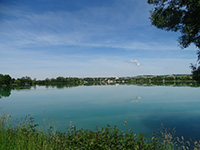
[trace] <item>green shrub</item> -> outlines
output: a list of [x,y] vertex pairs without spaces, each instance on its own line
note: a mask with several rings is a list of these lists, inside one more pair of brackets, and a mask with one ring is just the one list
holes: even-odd
[[158,132],[153,135],[151,139],[146,139],[143,134],[135,135],[130,129],[128,133],[121,132],[116,126],[112,127],[108,126],[101,128],[97,128],[95,131],[82,129],[76,130],[76,126],[72,126],[66,133],[58,132],[53,131],[51,126],[47,133],[37,129],[38,124],[34,124],[34,119],[30,117],[26,117],[24,121],[20,122],[20,124],[16,127],[11,127],[11,117],[8,115],[2,115],[0,119],[0,149],[5,150],[52,150],[66,150],[70,149],[93,150],[116,150],[114,149],[123,150],[150,150],[183,149],[190,149],[188,148],[196,149],[200,149],[200,142],[195,142],[192,144],[187,141],[184,141],[184,138],[174,138],[172,133],[169,133],[169,130],[162,128]]

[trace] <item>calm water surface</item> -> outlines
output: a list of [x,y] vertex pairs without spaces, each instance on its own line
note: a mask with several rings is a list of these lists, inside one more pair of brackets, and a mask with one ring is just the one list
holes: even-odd
[[[122,85],[117,86],[82,86],[70,88],[61,88],[63,89],[40,87],[32,88],[29,90],[12,90],[10,97],[2,97],[0,100],[0,114],[7,113],[11,114],[12,117],[17,118],[23,118],[29,114],[34,118],[41,128],[49,128],[52,124],[56,130],[64,131],[70,127],[70,120],[78,128],[91,129],[95,129],[97,126],[102,127],[108,124],[112,126],[115,125],[119,128],[125,131],[128,129],[132,129],[136,133],[144,133],[147,137],[151,136],[152,132],[159,128],[162,121],[165,127],[170,128],[176,127],[177,136],[182,136],[193,138],[200,139],[200,88],[184,87],[158,86],[148,86]],[[123,126],[126,119],[127,121],[127,126]]]

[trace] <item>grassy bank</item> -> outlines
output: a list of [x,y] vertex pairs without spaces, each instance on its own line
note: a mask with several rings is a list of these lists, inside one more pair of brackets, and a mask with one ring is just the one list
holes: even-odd
[[146,139],[143,134],[135,135],[131,130],[127,133],[124,133],[114,126],[114,127],[107,126],[102,128],[98,128],[94,131],[81,129],[77,131],[75,126],[72,126],[67,132],[63,133],[53,131],[53,127],[49,128],[48,132],[44,132],[39,129],[38,125],[34,123],[34,119],[30,117],[19,123],[17,127],[12,127],[12,123],[11,119],[9,115],[2,115],[0,119],[0,149],[5,150],[52,150],[78,149],[95,150],[93,149],[101,150],[112,149],[110,150],[119,149],[141,150],[162,149],[160,150],[175,149],[200,149],[200,143],[196,142],[192,142],[184,141],[184,138],[174,138],[173,135],[166,130],[161,129],[158,133],[153,135],[151,139]]

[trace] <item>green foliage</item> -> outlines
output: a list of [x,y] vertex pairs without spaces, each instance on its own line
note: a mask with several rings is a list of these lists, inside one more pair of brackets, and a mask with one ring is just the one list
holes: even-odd
[[34,82],[34,80],[30,79],[32,78],[25,76],[27,77],[24,77],[16,79],[16,80],[11,78],[10,75],[4,75],[0,74],[0,87],[5,86],[32,86]]
[[[187,48],[191,43],[195,44],[198,49],[197,53],[198,57],[197,61],[200,63],[200,11],[200,1],[198,0],[148,0],[148,3],[154,6],[154,7],[150,12],[151,16],[150,17],[151,23],[158,28],[169,31],[180,31],[181,35],[178,40],[181,47],[182,48]],[[199,82],[199,77],[197,76],[200,76],[199,71],[193,67],[192,68],[192,73],[196,73],[192,77]]]
[[200,66],[198,67],[197,67],[193,65],[191,65],[193,77],[193,79],[199,82],[200,84]]
[[123,77],[117,78],[112,77],[106,78],[107,77],[91,78],[86,77],[88,78],[64,77],[57,77],[56,79],[52,78],[52,79],[47,78],[44,80],[38,80],[34,79],[33,81],[30,77],[24,77],[16,79],[12,79],[9,75],[1,75],[0,73],[0,87],[9,87],[13,89],[30,88],[31,86],[40,85],[48,87],[50,86],[59,88],[70,87],[78,86],[82,85],[86,86],[97,85],[113,85],[126,84],[147,85],[172,85],[183,86],[181,85],[188,86],[194,86],[192,85],[196,82],[193,80],[191,75],[178,75],[154,76],[148,75],[150,76],[127,77]]
[[12,78],[8,75],[4,75],[0,74],[0,86],[9,86],[12,82]]
[[131,130],[129,133],[125,134],[116,127],[112,128],[109,126],[99,129],[97,127],[96,131],[88,130],[81,129],[76,131],[75,125],[66,133],[54,132],[50,129],[48,133],[43,132],[35,129],[37,125],[33,125],[33,118],[27,118],[26,122],[16,128],[11,128],[11,125],[7,126],[6,127],[7,119],[5,115],[0,118],[0,149],[64,149],[86,149],[90,150],[97,149],[101,150],[110,149],[134,149],[138,150],[145,149],[158,149],[162,148],[162,145],[158,143],[154,140],[148,141],[145,139],[144,135],[141,134],[137,136]]
[[148,0],[148,3],[153,5],[154,7],[152,11],[150,11],[151,15],[150,20],[151,18],[151,23],[157,27],[158,28],[163,29],[169,31],[179,31],[181,32],[181,36],[179,38],[179,42],[181,47],[184,48],[188,47],[191,43],[194,43],[199,49],[200,47],[200,1],[198,0]]
[[144,86],[150,86],[154,85],[158,86],[160,85],[169,86],[167,85],[174,86],[197,86],[198,88],[199,84],[196,81],[192,79],[192,75],[168,75],[164,76],[140,76],[127,79],[125,83],[128,84],[132,84]]
[[71,78],[57,77],[56,79],[52,78],[53,79],[46,78],[45,80],[41,80],[35,81],[35,84],[38,85],[46,85],[57,86],[58,88],[61,87],[66,87],[64,86],[69,87],[77,86],[82,84],[82,80],[79,78],[75,78],[75,77],[73,78],[69,77]]
[[27,77],[18,78],[15,83],[18,85],[23,86],[29,86],[33,85],[33,82],[31,78],[26,76]]
[[179,138],[174,136],[173,131],[166,129],[162,127],[158,132],[154,133],[151,139],[146,139],[143,134],[135,135],[130,129],[128,133],[124,133],[115,126],[113,128],[108,125],[102,128],[98,128],[94,131],[81,129],[77,130],[75,126],[73,126],[65,133],[53,131],[51,126],[48,132],[44,132],[38,129],[38,125],[34,123],[34,119],[28,115],[17,127],[13,127],[11,123],[11,116],[3,114],[0,118],[0,149],[12,149],[19,150],[23,149],[40,150],[60,150],[79,149],[92,150],[96,149],[101,150],[112,150],[116,149],[123,150],[127,149],[128,150],[162,150],[185,149],[200,149],[200,142],[185,141],[183,137]]

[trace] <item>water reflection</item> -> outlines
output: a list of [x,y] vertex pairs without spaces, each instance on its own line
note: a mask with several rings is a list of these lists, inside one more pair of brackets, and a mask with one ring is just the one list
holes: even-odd
[[139,101],[139,99],[140,101],[142,97],[141,96],[137,96],[135,99],[131,100],[131,103],[138,103]]
[[29,89],[27,90],[31,89],[31,86],[26,86],[24,87],[0,87],[0,99],[4,97],[9,97],[11,95],[11,91],[14,90],[19,90],[17,91],[27,89]]
[[[74,84],[58,84],[46,85],[28,86],[6,87],[0,87],[0,100],[3,97],[9,97],[11,94],[12,90],[25,90],[38,87],[44,87],[48,89],[49,88],[56,88],[58,89],[69,88],[81,86],[100,86],[111,85],[115,85],[117,87],[121,85],[128,85],[145,86],[166,86],[183,87],[200,87],[200,84],[196,83],[184,82],[176,82],[170,83],[172,82],[160,83],[138,83],[132,84],[122,83],[118,84],[112,83],[108,84],[104,84],[100,82],[97,82],[93,83],[86,83],[82,85]],[[138,96],[132,100],[129,100],[133,103],[138,103],[141,98],[141,96]]]
[[[91,129],[95,129],[96,126],[102,127],[107,124],[116,125],[121,129],[127,128],[132,130],[136,133],[144,133],[150,137],[152,132],[160,127],[162,121],[166,127],[177,127],[177,133],[184,136],[200,138],[196,133],[195,130],[200,131],[200,122],[198,118],[200,117],[200,103],[199,96],[200,98],[199,88],[181,87],[157,86],[151,86],[119,85],[117,88],[114,84],[113,86],[80,86],[75,88],[71,88],[64,86],[50,86],[46,87],[44,86],[33,88],[34,87],[15,89],[10,89],[12,95],[8,98],[4,98],[0,101],[3,108],[0,113],[8,113],[19,118],[26,116],[28,114],[35,118],[37,123],[41,124],[43,118],[47,116],[42,114],[45,110],[50,119],[54,118],[55,126],[53,127],[65,132],[66,125],[69,125],[70,121],[78,128]],[[23,89],[31,89],[32,90],[22,90]],[[17,90],[21,90],[19,93]],[[47,128],[47,125],[43,126]],[[200,132],[198,132],[199,136]]]
[[136,96],[136,97],[125,101],[133,103],[138,103],[142,98],[142,96]]
[[11,94],[11,88],[7,87],[5,88],[0,88],[0,98],[5,97],[9,97]]

